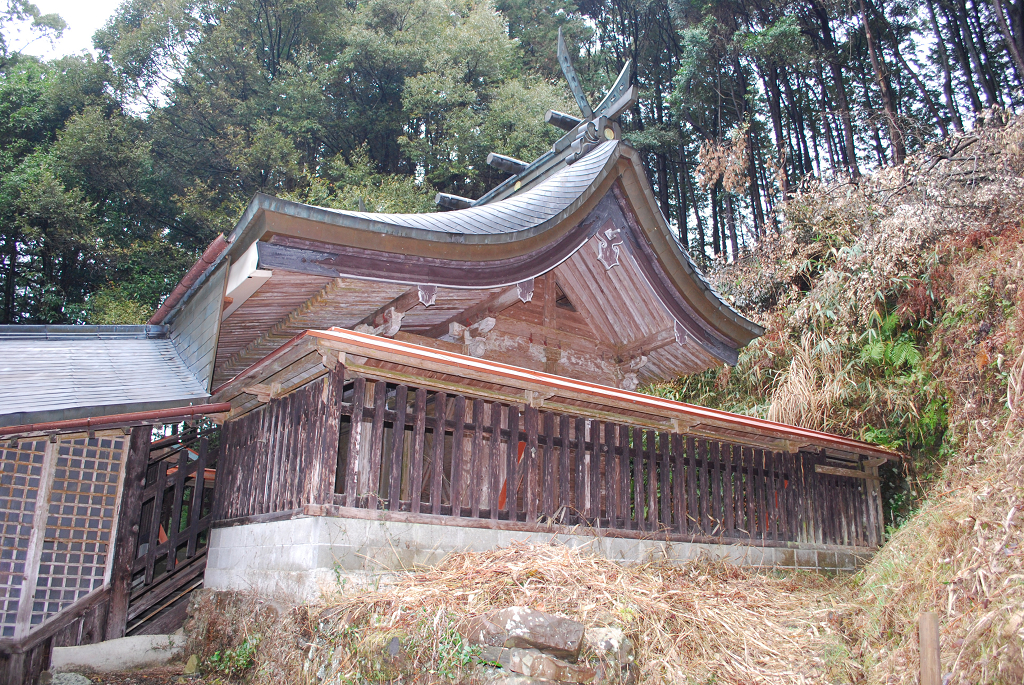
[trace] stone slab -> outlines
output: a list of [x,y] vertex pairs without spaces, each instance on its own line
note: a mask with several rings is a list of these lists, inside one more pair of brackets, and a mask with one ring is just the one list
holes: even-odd
[[186,638],[182,633],[170,635],[148,635],[132,636],[110,640],[94,644],[70,647],[57,647],[52,650],[50,670],[54,672],[66,672],[81,671],[101,673],[159,667],[180,656],[185,646]]

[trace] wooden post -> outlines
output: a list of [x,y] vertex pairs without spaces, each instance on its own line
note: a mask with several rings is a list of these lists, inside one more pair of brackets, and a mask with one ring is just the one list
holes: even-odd
[[132,429],[126,461],[122,496],[116,528],[111,577],[109,612],[106,623],[105,640],[123,637],[126,626],[132,569],[136,550],[137,539],[140,531],[139,524],[142,491],[144,487],[149,455],[152,426],[139,426]]
[[941,685],[940,640],[938,614],[934,612],[922,612],[920,616],[919,631],[920,657],[920,685]]

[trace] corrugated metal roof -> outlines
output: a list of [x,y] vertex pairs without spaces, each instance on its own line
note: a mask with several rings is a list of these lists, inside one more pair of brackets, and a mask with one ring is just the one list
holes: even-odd
[[0,332],[0,427],[182,406],[205,400],[209,395],[184,364],[170,339],[146,337],[148,331],[105,331],[79,332],[30,330],[38,327],[5,327]]

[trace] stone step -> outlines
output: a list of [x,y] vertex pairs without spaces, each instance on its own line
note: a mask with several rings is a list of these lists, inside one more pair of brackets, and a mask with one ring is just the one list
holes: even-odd
[[50,672],[68,672],[81,671],[101,673],[159,667],[182,655],[186,640],[183,634],[169,635],[139,635],[110,640],[94,644],[70,647],[57,647],[52,650]]

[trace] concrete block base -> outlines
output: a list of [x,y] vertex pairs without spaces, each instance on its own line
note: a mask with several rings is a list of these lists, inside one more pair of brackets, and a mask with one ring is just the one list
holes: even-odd
[[150,635],[131,636],[88,645],[68,647],[57,647],[52,650],[50,670],[54,672],[84,671],[101,673],[159,667],[180,656],[186,643],[186,637],[182,634]]
[[812,548],[766,547],[726,544],[721,545],[620,538],[596,535],[509,531],[431,524],[316,516],[219,528],[212,530],[204,586],[211,590],[254,591],[264,596],[293,600],[310,600],[345,587],[386,584],[398,573],[432,567],[454,552],[489,550],[516,542],[553,543],[589,549],[610,559],[627,564],[657,560],[684,563],[705,555],[743,566],[796,568],[830,572],[852,572],[864,564],[868,558],[840,548]]

